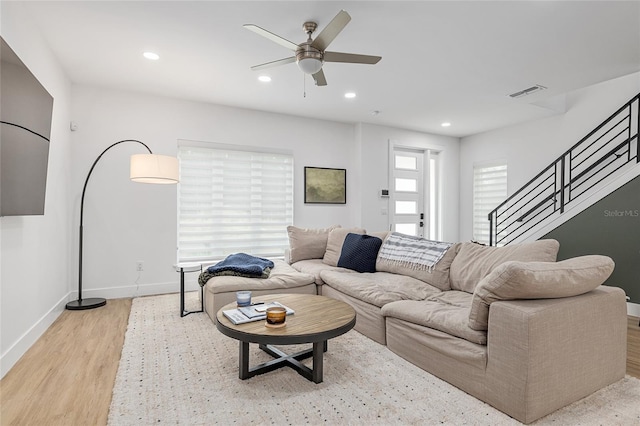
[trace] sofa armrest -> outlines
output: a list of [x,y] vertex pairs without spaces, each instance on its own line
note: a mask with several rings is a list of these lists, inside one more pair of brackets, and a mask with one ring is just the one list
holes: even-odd
[[626,347],[627,327],[625,293],[617,287],[600,286],[594,290],[578,296],[556,299],[500,301],[492,304],[489,312],[487,378],[487,402],[523,422],[528,423],[590,394],[595,391],[624,377],[626,369]]

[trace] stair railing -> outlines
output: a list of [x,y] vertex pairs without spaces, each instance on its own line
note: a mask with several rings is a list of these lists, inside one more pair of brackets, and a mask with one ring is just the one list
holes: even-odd
[[631,163],[640,163],[638,136],[640,132],[640,94],[638,94],[527,183],[488,214],[490,230],[489,245],[506,245],[518,238],[557,212],[564,213],[566,206],[586,194],[609,176]]

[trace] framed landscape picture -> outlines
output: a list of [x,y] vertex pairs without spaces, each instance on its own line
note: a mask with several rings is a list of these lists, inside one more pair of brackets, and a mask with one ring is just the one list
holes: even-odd
[[321,168],[317,167],[305,167],[304,170],[305,189],[304,202],[312,204],[346,204],[346,169]]

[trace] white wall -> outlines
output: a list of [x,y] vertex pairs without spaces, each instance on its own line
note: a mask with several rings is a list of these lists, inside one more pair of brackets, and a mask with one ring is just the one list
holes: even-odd
[[442,208],[442,216],[443,240],[454,242],[458,241],[459,205],[458,193],[459,189],[459,138],[416,132],[402,129],[366,124],[360,124],[358,134],[359,141],[358,145],[359,151],[361,175],[360,180],[361,201],[360,222],[364,228],[370,231],[388,230],[389,216],[381,213],[384,208],[390,213],[389,199],[379,198],[378,190],[389,188],[389,141],[399,146],[440,151],[441,158]]
[[[79,127],[72,135],[73,176],[71,189],[73,196],[73,224],[79,223],[79,208],[82,185],[93,160],[109,145],[122,139],[139,139],[159,154],[176,155],[178,139],[281,149],[294,153],[295,189],[294,224],[305,227],[322,227],[334,224],[356,227],[360,208],[357,183],[357,168],[354,125],[303,118],[201,103],[94,88],[73,86],[72,119]],[[128,180],[129,155],[145,151],[139,144],[121,144],[107,153],[99,162],[91,177],[85,199],[83,284],[85,297],[118,297],[178,290],[178,275],[171,267],[176,262],[177,229],[177,186],[135,184]],[[305,205],[303,195],[303,166],[347,168],[347,205]],[[144,271],[138,275],[135,262],[144,261]],[[75,243],[78,231],[73,229]],[[77,262],[73,257],[74,271]]]
[[460,236],[462,240],[472,239],[472,229],[473,163],[506,158],[508,166],[508,195],[513,193],[571,147],[640,91],[640,73],[636,73],[569,93],[566,99],[566,113],[559,115],[462,138],[460,150]]
[[0,27],[2,36],[5,40],[54,98],[53,119],[51,132],[45,205],[45,214],[41,216],[0,217],[0,330],[1,376],[5,374],[55,319],[64,308],[70,288],[70,225],[71,221],[68,184],[70,180],[70,137],[69,133],[70,85],[63,72],[20,2],[2,2],[0,9]]
[[[378,188],[387,187],[388,143],[390,139],[407,146],[441,150],[443,156],[444,184],[445,238],[457,242],[458,208],[458,139],[378,126],[345,124],[229,107],[74,85],[73,92],[72,120],[79,126],[72,136],[73,176],[73,224],[79,223],[79,207],[82,185],[92,162],[110,144],[123,139],[137,139],[147,143],[156,154],[176,155],[178,139],[281,149],[294,153],[295,191],[294,224],[305,227],[322,227],[337,223],[347,227],[361,225],[370,230],[385,230],[387,217],[380,214]],[[128,158],[133,153],[144,151],[138,144],[121,144],[103,156],[91,177],[85,199],[83,285],[85,297],[119,297],[177,291],[178,274],[171,268],[176,259],[176,233],[177,187],[133,184],[128,179]],[[303,166],[347,168],[347,205],[305,205],[303,201]],[[144,272],[137,274],[136,261],[144,261]],[[77,260],[72,257],[73,271],[77,269]],[[188,287],[194,287],[192,276],[188,278]],[[73,242],[77,239],[78,231],[73,228]]]

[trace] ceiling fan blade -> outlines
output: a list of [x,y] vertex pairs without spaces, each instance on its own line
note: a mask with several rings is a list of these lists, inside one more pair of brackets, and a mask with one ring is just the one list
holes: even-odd
[[243,27],[260,35],[282,46],[291,50],[296,51],[298,47],[298,45],[290,41],[279,36],[253,24],[244,24]]
[[370,64],[376,64],[381,60],[381,56],[376,56],[355,54],[338,52],[332,52],[324,52],[323,58],[325,62],[340,62],[347,63]]
[[350,15],[342,9],[332,20],[317,36],[310,45],[320,50],[324,51],[335,38],[344,28],[349,23],[351,19]]
[[318,72],[312,75],[316,83],[316,86],[326,86],[327,82],[322,69],[321,68]]
[[278,60],[269,62],[251,67],[252,70],[255,71],[274,67],[286,64],[295,62],[297,58],[293,57],[287,57],[289,58],[285,58]]

